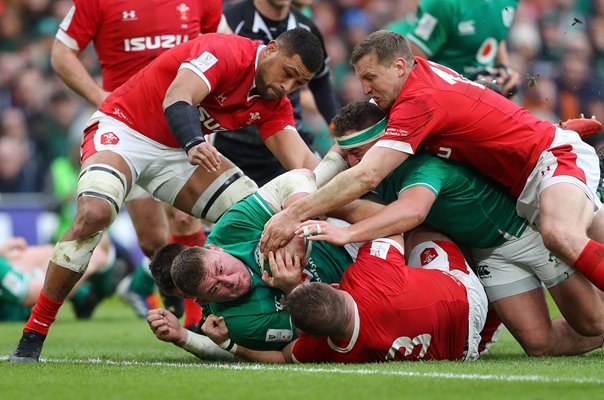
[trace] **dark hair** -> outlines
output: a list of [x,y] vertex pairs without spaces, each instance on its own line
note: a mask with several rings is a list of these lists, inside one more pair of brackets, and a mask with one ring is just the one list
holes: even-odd
[[346,302],[343,296],[339,295],[337,290],[324,283],[314,282],[301,285],[291,292],[287,297],[284,308],[285,311],[290,314],[293,323],[296,327],[313,336],[335,336],[341,333],[346,326],[349,316],[346,306]]
[[323,65],[324,55],[321,43],[317,37],[311,32],[303,28],[298,27],[284,32],[275,39],[281,45],[280,50],[285,55],[289,57],[296,55],[300,56],[302,62],[307,69],[314,74],[320,71]]
[[172,278],[176,287],[187,297],[196,297],[199,285],[203,280],[205,276],[205,249],[198,247],[190,247],[180,252],[174,259],[171,270]]
[[384,30],[380,30],[372,33],[354,47],[350,59],[350,63],[354,65],[363,57],[370,54],[375,54],[378,62],[383,65],[388,65],[394,62],[398,58],[403,58],[409,66],[413,64],[413,54],[408,42],[404,36],[394,32]]
[[373,103],[366,101],[361,101],[359,102],[351,103],[342,108],[338,114],[333,118],[331,123],[332,133],[335,137],[339,137],[343,136],[350,131],[359,131],[367,128],[377,123],[385,117],[385,113],[380,107]]
[[179,243],[173,243],[163,246],[158,250],[150,261],[149,267],[153,277],[161,293],[168,295],[174,295],[177,289],[172,278],[171,271],[172,264],[177,255],[189,247]]

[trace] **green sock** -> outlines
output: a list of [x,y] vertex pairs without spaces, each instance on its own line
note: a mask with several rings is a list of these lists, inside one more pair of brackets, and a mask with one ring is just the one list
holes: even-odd
[[130,290],[142,296],[147,296],[153,294],[155,287],[155,282],[148,269],[148,259],[145,258],[138,269],[134,272],[132,281],[130,286]]

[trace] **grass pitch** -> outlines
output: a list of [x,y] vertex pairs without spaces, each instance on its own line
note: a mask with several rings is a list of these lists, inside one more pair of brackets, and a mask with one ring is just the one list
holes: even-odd
[[132,311],[114,298],[101,304],[90,321],[76,321],[67,303],[62,309],[46,341],[42,356],[43,362],[32,365],[14,365],[5,361],[19,339],[23,323],[0,323],[0,400],[25,399],[173,399],[295,399],[371,399],[382,400],[399,398],[418,399],[515,399],[604,399],[604,350],[598,350],[584,356],[530,359],[508,333],[504,332],[489,354],[473,363],[449,362],[397,363],[354,365],[315,364],[282,366],[245,363],[211,363],[202,361],[174,346],[156,340],[145,322],[135,318]]

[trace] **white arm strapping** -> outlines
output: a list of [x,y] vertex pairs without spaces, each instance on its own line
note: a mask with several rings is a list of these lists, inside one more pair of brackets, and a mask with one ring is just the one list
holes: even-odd
[[181,347],[201,359],[215,361],[232,361],[234,358],[234,354],[221,348],[206,336],[194,333],[187,330],[187,338],[186,343]]
[[311,193],[317,190],[317,186],[314,178],[309,170],[293,170],[279,176],[270,181],[260,188],[257,192],[278,211],[281,211],[283,206],[289,198],[298,193]]
[[323,186],[339,173],[347,169],[348,168],[348,164],[344,158],[338,153],[334,151],[329,151],[313,171],[315,174],[317,186],[319,189]]

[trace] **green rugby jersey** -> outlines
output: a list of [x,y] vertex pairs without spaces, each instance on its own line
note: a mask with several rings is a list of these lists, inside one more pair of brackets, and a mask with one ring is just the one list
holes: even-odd
[[31,310],[22,306],[21,305],[27,295],[29,286],[29,278],[20,272],[15,270],[4,257],[0,257],[0,321],[11,321],[28,320]]
[[406,21],[398,21],[386,26],[385,29],[400,33],[405,36],[426,54],[430,60],[446,66],[468,77],[481,69],[494,66],[495,59],[499,44],[506,38],[508,30],[512,24],[518,1],[514,0],[421,0],[418,6],[417,19],[413,24]]
[[[256,193],[234,205],[222,216],[207,239],[206,246],[212,244],[221,247],[228,253],[236,257],[248,266],[252,279],[250,291],[242,298],[229,302],[208,304],[204,309],[216,315],[223,316],[232,340],[248,348],[268,350],[279,349],[297,336],[288,314],[282,311],[283,292],[269,287],[261,280],[260,253],[258,247],[263,227],[274,213],[263,198]],[[330,283],[339,282],[343,272],[353,261],[344,248],[335,246],[325,242],[313,242],[305,271],[308,280]],[[264,261],[264,268],[270,271],[268,261]]]
[[399,193],[413,186],[423,186],[435,193],[436,199],[425,221],[429,225],[442,232],[458,243],[478,248],[487,248],[500,245],[508,240],[519,237],[526,227],[527,221],[516,214],[516,201],[503,187],[470,168],[453,162],[449,162],[432,155],[423,150],[418,150],[417,154],[410,157],[381,182],[375,190],[385,202],[390,203],[398,199]]

